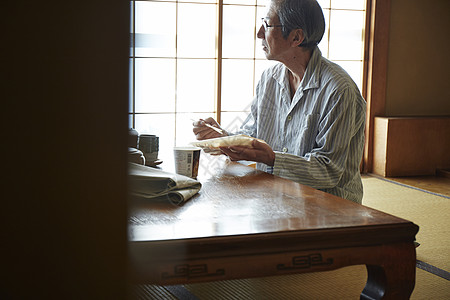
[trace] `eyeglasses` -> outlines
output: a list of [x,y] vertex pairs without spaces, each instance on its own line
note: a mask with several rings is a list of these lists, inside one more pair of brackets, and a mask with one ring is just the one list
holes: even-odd
[[282,25],[269,25],[264,17],[263,19],[262,17],[262,23],[264,27],[264,28],[266,32],[268,28],[275,27],[285,27]]

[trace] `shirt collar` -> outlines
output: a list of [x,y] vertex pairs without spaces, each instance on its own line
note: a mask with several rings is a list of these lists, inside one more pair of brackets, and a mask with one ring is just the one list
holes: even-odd
[[320,50],[317,46],[313,49],[312,54],[310,60],[309,60],[307,68],[301,84],[304,90],[308,89],[317,88],[319,87],[320,69],[321,65],[320,63],[322,55],[322,54]]

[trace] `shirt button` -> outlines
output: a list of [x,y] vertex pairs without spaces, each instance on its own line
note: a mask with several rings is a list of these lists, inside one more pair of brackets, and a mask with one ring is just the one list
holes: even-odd
[[283,153],[286,153],[288,150],[285,146],[282,150]]
[[292,116],[290,114],[287,118],[289,121],[292,120]]

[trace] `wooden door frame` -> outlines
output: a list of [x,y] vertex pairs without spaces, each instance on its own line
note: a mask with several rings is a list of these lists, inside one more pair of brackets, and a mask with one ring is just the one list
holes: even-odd
[[388,55],[389,49],[389,32],[391,5],[391,0],[367,0],[366,15],[365,45],[363,79],[363,88],[362,93],[367,102],[366,123],[365,133],[366,137],[365,146],[362,163],[362,173],[368,173],[372,172],[373,166],[374,116],[385,116],[385,106],[387,82]]

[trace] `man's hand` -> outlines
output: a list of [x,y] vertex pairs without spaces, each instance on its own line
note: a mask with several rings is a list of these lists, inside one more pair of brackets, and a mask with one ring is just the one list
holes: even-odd
[[275,159],[275,154],[270,146],[257,140],[253,140],[252,144],[253,148],[248,147],[236,146],[224,147],[220,147],[221,151],[229,157],[233,161],[243,160],[259,162],[263,163],[269,166],[273,166]]
[[[204,120],[202,119],[193,122],[193,132],[195,135],[197,140],[202,140],[214,138],[223,137],[228,135],[213,118],[208,118]],[[207,126],[206,124],[207,124],[221,130],[223,133],[221,134],[213,129]]]

